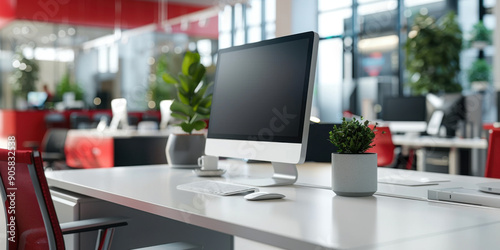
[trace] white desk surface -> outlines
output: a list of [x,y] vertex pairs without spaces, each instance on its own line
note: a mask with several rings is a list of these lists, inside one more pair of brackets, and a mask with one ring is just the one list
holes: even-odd
[[[500,209],[495,209],[427,201],[423,197],[423,187],[414,188],[385,184],[379,184],[379,193],[398,193],[411,199],[394,198],[383,195],[360,198],[351,198],[336,196],[331,190],[298,186],[260,188],[262,190],[282,193],[286,195],[284,200],[247,201],[241,195],[228,197],[199,194],[176,189],[176,185],[207,179],[194,176],[189,169],[173,169],[165,165],[152,166],[124,167],[119,168],[57,171],[46,173],[49,185],[112,202],[176,220],[286,249],[421,249],[430,246],[440,246],[434,249],[457,249],[469,245],[483,249],[491,249],[500,245],[500,238],[496,234],[500,228]],[[222,178],[212,178],[216,180],[225,179],[229,181],[242,176],[260,177],[270,175],[271,168],[264,164],[242,164],[238,162],[227,162],[223,165],[229,172]],[[309,164],[299,166],[299,182],[317,185],[329,185],[330,173],[329,164]],[[468,185],[486,180],[478,177],[465,177],[444,175],[457,182],[467,182]],[[383,169],[379,169],[379,176],[411,171]],[[426,174],[417,172],[411,174]]]
[[393,135],[392,137],[394,145],[400,145],[416,147],[434,147],[457,148],[471,148],[486,149],[488,146],[486,139],[478,138],[445,138],[426,136],[413,136],[397,135]]

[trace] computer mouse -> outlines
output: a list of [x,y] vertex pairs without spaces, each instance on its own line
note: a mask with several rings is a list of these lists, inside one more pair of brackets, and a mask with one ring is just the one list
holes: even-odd
[[275,199],[280,199],[285,197],[285,195],[277,193],[259,192],[255,192],[244,196],[245,199],[252,201],[262,200]]

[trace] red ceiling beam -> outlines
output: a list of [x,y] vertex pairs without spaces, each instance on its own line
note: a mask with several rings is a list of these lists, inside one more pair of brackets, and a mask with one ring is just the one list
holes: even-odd
[[[10,20],[14,19],[66,24],[75,25],[114,28],[130,29],[154,23],[159,23],[160,17],[160,8],[167,12],[163,19],[169,19],[195,12],[203,10],[212,6],[206,6],[186,5],[178,3],[169,3],[162,5],[160,1],[131,0],[21,0],[0,0],[0,29],[2,20]],[[194,25],[189,29],[194,33],[218,37],[218,22],[217,18],[211,18],[205,27],[197,27]],[[213,25],[215,21],[217,25]]]

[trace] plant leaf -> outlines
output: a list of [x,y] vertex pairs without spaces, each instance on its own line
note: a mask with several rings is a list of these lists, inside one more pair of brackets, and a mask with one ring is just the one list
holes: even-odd
[[199,64],[194,64],[191,66],[195,69],[193,69],[193,75],[192,73],[193,80],[197,83],[201,82],[201,81],[205,74],[206,70],[206,69],[203,65],[198,63]]
[[179,101],[176,100],[175,99],[170,108],[172,112],[175,112],[183,114],[189,117],[195,116],[194,115],[195,113],[190,106],[183,103]]
[[194,53],[189,51],[187,51],[184,57],[182,65],[182,73],[187,76],[188,75],[193,75],[191,71],[190,73],[190,69],[192,64],[196,64],[200,62],[200,56],[198,53]]
[[211,94],[209,95],[208,95],[200,101],[199,107],[209,108],[211,107],[213,95]]
[[162,74],[162,78],[164,81],[165,82],[171,84],[176,84],[178,83],[177,79],[176,79],[171,75],[170,74],[165,72],[165,73]]
[[206,123],[204,121],[200,120],[196,121],[192,123],[194,129],[196,130],[200,130],[205,128],[206,127]]
[[192,100],[192,103],[196,105],[201,103],[202,100],[207,90],[213,83],[208,84],[204,85],[195,93],[195,94]]
[[194,125],[186,122],[184,122],[180,124],[181,127],[183,131],[187,132],[187,133],[191,134],[193,129],[194,129]]
[[185,115],[183,115],[179,113],[172,112],[171,115],[171,116],[184,121],[187,120],[189,120],[189,117]]
[[189,97],[188,99],[187,94],[183,93],[182,94],[183,90],[180,88],[178,88],[177,95],[180,101],[184,104],[189,105]]

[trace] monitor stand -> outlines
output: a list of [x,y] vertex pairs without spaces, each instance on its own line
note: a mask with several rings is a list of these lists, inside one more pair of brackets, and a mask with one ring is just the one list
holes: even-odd
[[272,178],[250,179],[241,179],[235,180],[236,182],[247,185],[263,187],[291,185],[295,183],[298,177],[298,173],[296,165],[287,163],[272,162],[272,164],[274,171]]

